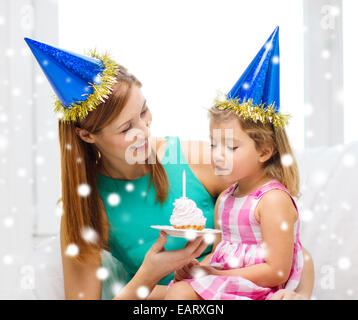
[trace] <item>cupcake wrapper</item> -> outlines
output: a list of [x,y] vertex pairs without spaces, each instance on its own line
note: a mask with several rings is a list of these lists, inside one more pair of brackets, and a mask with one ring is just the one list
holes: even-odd
[[205,227],[205,225],[200,226],[190,225],[178,226],[174,225],[172,226],[176,229],[190,229],[199,230],[199,231],[204,229]]

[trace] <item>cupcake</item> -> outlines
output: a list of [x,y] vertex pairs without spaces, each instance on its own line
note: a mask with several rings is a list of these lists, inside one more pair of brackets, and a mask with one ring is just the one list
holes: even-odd
[[206,219],[203,215],[202,210],[197,207],[195,202],[191,199],[184,197],[175,200],[174,204],[173,202],[174,208],[172,214],[170,218],[170,223],[174,228],[179,229],[188,229],[201,230],[205,228],[206,223]]

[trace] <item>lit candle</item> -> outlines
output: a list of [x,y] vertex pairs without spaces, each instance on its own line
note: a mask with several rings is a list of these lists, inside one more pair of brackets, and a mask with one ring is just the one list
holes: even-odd
[[183,172],[183,176],[182,180],[184,181],[182,181],[183,185],[183,196],[185,199],[186,195],[186,174],[184,169]]

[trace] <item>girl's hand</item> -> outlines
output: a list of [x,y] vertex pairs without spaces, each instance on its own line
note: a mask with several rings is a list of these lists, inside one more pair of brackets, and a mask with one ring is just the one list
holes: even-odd
[[197,265],[199,266],[194,266],[191,271],[194,276],[197,277],[201,277],[207,275],[219,275],[218,271],[219,270],[215,268],[207,265]]
[[192,277],[192,267],[196,265],[200,265],[199,261],[196,259],[194,259],[182,268],[175,271],[174,274],[174,282],[180,281],[184,279],[191,279]]
[[284,289],[281,289],[276,292],[275,293],[269,300],[307,300],[309,299],[305,296],[295,292],[295,291],[288,290]]

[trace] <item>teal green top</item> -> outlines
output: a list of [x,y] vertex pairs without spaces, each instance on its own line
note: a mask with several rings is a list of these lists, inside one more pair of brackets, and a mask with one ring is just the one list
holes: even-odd
[[[120,180],[110,178],[101,174],[97,175],[97,184],[99,193],[104,203],[109,223],[109,246],[112,255],[121,262],[127,274],[126,281],[130,281],[141,265],[145,255],[157,239],[160,231],[149,226],[154,225],[171,225],[169,220],[173,210],[173,202],[182,196],[182,171],[186,170],[186,196],[194,200],[207,219],[205,228],[214,228],[214,208],[216,199],[210,195],[191,170],[180,147],[180,141],[178,137],[166,137],[167,141],[165,155],[161,161],[166,171],[169,182],[169,190],[168,199],[161,205],[159,200],[155,202],[156,193],[152,183],[147,193],[150,174],[145,175],[137,179],[131,180]],[[187,239],[168,236],[165,250],[177,250],[185,247]],[[167,285],[173,278],[173,273],[161,279],[158,284]],[[198,259],[200,261],[213,250],[210,244]]]

